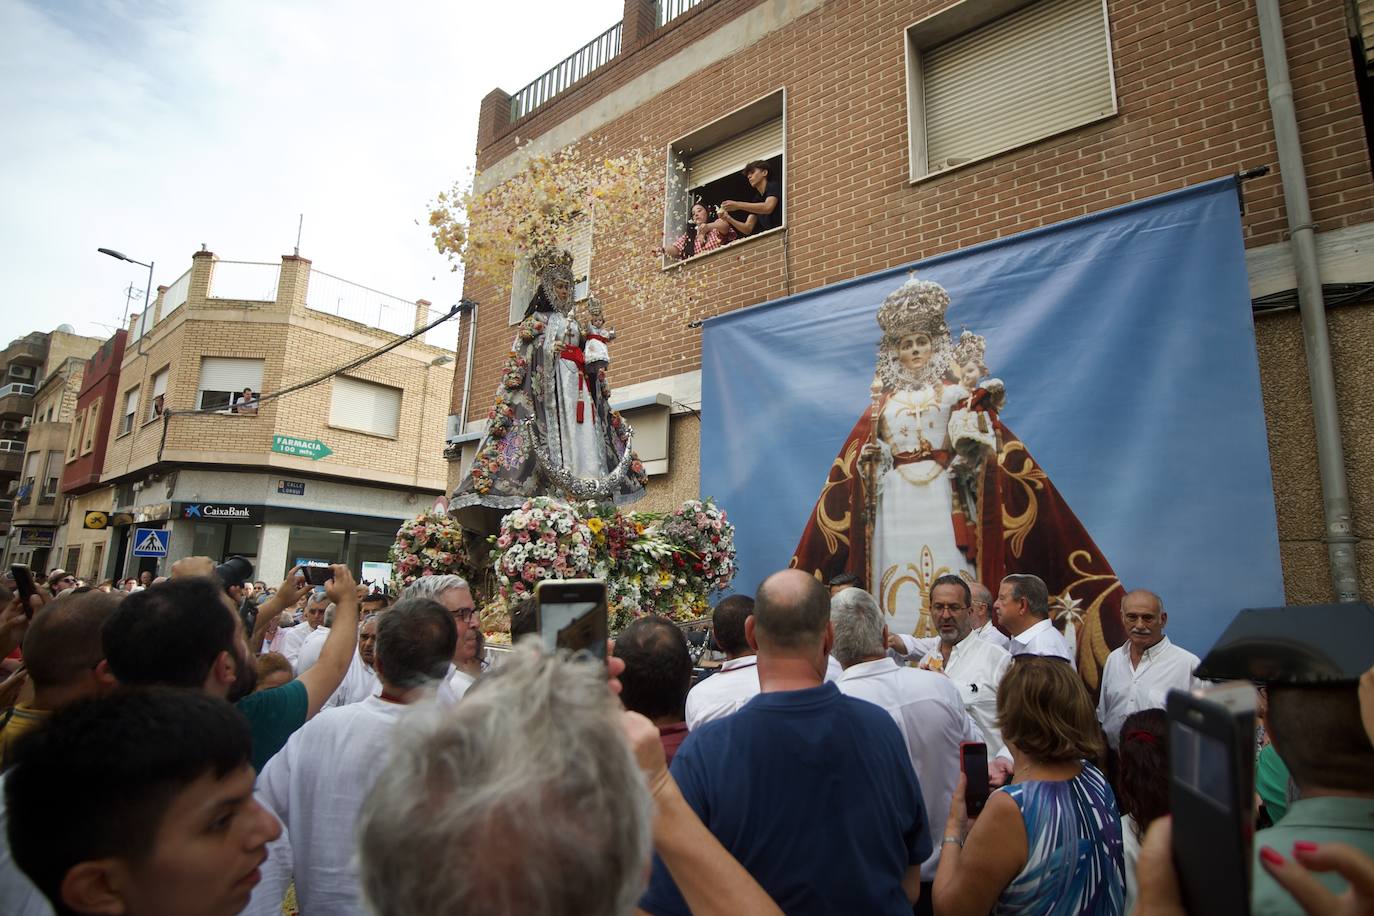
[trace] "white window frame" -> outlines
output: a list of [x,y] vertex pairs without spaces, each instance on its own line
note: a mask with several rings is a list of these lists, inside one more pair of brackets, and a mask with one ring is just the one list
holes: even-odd
[[149,423],[161,418],[156,411],[157,399],[160,395],[163,399],[163,406],[164,412],[166,407],[166,397],[168,382],[170,374],[170,363],[151,376],[151,395],[148,403],[147,412],[144,422]]
[[140,386],[136,385],[124,392],[124,404],[120,419],[119,436],[127,435],[133,431],[137,418],[140,394]]
[[[404,389],[365,379],[342,375],[336,375],[331,382],[330,412],[327,425],[331,427],[394,440],[399,438],[400,420],[403,407]],[[340,397],[346,398],[361,393],[360,389],[352,386],[377,389],[379,394],[383,391],[395,393],[395,423],[390,432],[355,424],[349,423],[347,418],[340,416]]]
[[907,27],[904,34],[907,99],[910,184],[917,184],[1036,143],[1116,116],[1120,110],[1115,85],[1115,70],[1111,44],[1110,23],[1106,0],[1097,0],[1105,37],[1105,59],[1111,108],[1071,123],[1058,125],[1045,131],[1016,137],[1000,147],[932,170],[927,155],[922,54],[976,30],[1010,16],[1019,15],[1050,0],[1035,0],[1031,4],[1021,0],[963,0]]
[[[764,124],[781,119],[781,136],[777,151],[757,158],[782,157],[782,221],[771,229],[738,238],[726,248],[785,229],[790,211],[787,187],[790,181],[790,171],[787,166],[787,97],[785,88],[777,88],[669,143],[666,150],[665,192],[663,226],[665,244],[670,243],[681,234],[681,228],[691,210],[690,190],[700,184],[686,176],[687,164],[690,159]],[[663,261],[664,267],[670,267],[681,262],[665,254]],[[741,172],[748,162],[739,162]],[[709,180],[719,180],[718,175]]]
[[[578,217],[562,242],[563,247],[574,255],[573,271],[575,284],[573,295],[574,302],[582,302],[590,296],[590,269],[593,250],[594,228],[591,216]],[[535,293],[538,281],[532,271],[529,258],[522,258],[516,263],[512,277],[508,324],[514,325],[522,321],[531,299]]]
[[[262,393],[263,373],[265,369],[265,360],[258,358],[240,357],[202,356],[199,370],[196,409],[219,407],[218,413],[229,414],[233,413],[232,407],[234,398],[242,393],[243,387],[251,387],[260,398]],[[243,367],[234,367],[244,370],[242,379],[255,379],[255,383],[240,385],[235,390],[228,390],[221,388],[206,388],[205,373],[207,359],[243,363]],[[219,403],[219,395],[224,395],[223,405]],[[211,395],[211,403],[207,403],[207,395]],[[256,367],[256,374],[250,371]]]

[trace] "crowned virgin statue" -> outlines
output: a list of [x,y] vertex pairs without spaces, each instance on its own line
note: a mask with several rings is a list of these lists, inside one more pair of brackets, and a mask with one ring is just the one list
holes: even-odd
[[[572,257],[565,250],[542,250],[532,261],[538,284],[512,345],[476,457],[449,504],[471,528],[495,530],[491,515],[517,508],[531,496],[548,495],[572,501],[628,502],[644,494],[645,477],[642,465],[631,446],[632,429],[610,406],[603,355],[589,373],[583,348],[589,338],[574,317]],[[597,342],[603,351],[607,335],[597,334]]]
[[927,635],[935,633],[928,605],[932,581],[949,573],[985,583],[995,594],[1003,575],[1022,572],[1040,575],[1050,589],[1052,613],[1064,627],[1086,681],[1093,687],[1108,653],[1125,638],[1116,609],[1122,589],[1110,565],[1024,445],[998,418],[1005,395],[1002,381],[986,378],[984,339],[966,330],[955,343],[944,320],[950,297],[939,284],[912,278],[888,296],[876,315],[882,331],[871,400],[836,457],[791,563],[827,579],[844,571],[856,575],[890,617],[891,631]]

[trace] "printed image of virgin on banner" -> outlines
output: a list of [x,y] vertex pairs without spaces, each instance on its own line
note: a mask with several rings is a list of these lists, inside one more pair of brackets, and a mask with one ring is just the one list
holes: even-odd
[[996,594],[1003,575],[1020,572],[1038,574],[1049,586],[1052,616],[1065,633],[1086,682],[1094,688],[1107,654],[1125,638],[1117,606],[1126,590],[1146,587],[1163,597],[1171,639],[1202,655],[1239,607],[1283,603],[1272,485],[1235,183],[1228,178],[710,319],[703,337],[702,494],[715,498],[735,522],[740,571],[734,587],[747,593],[772,571],[794,565],[822,578],[853,572],[885,610],[891,632],[930,635],[929,584],[944,573],[982,582]]

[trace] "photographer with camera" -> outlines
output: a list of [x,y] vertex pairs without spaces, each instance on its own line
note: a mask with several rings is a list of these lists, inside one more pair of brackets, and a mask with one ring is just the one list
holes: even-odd
[[[337,625],[330,635],[316,664],[300,677],[278,688],[253,693],[256,679],[255,658],[220,575],[251,577],[251,570],[216,568],[209,558],[193,556],[173,565],[173,578],[129,596],[105,623],[102,636],[109,667],[121,684],[132,686],[159,684],[201,689],[234,702],[249,722],[253,736],[253,765],[258,771],[305,721],[316,714],[341,683],[356,650],[358,602],[353,576],[345,565],[335,565],[325,590],[336,605]],[[259,616],[261,630],[273,616],[292,604],[308,588],[298,569],[293,569]],[[251,638],[261,645],[262,633],[256,629]]]

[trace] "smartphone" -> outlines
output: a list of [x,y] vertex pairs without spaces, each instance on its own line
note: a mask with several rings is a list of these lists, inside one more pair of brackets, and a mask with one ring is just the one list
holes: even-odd
[[971,818],[978,816],[983,809],[990,795],[987,749],[986,744],[979,742],[962,742],[960,748],[961,768],[966,778],[965,801],[967,815]]
[[537,629],[545,651],[552,653],[560,649],[567,649],[575,655],[584,654],[605,661],[609,622],[606,585],[603,580],[547,580],[538,584],[535,589]]
[[1252,861],[1256,690],[1249,682],[1233,682],[1191,693],[1175,690],[1166,697],[1170,747],[1170,799],[1173,822],[1173,856],[1186,911],[1224,916],[1248,916]]
[[322,586],[333,579],[334,573],[330,566],[309,565],[300,568],[305,577],[306,582],[313,586]]
[[17,590],[22,599],[21,603],[26,617],[32,617],[33,611],[30,601],[38,592],[30,569],[26,564],[13,564],[11,568],[11,574],[15,581]]

